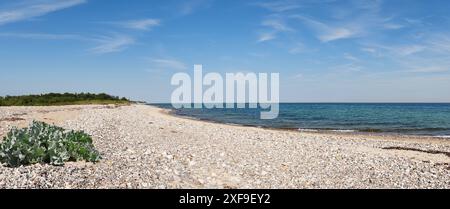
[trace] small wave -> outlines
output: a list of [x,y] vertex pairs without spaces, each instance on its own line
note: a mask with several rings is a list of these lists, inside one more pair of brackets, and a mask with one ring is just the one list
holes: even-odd
[[332,132],[347,133],[353,133],[358,131],[355,130],[331,130]]
[[355,130],[340,130],[336,129],[336,130],[318,129],[304,129],[300,128],[299,130],[298,128],[298,131],[303,132],[312,132],[327,131],[335,132],[344,133],[349,133],[358,132]]
[[297,129],[301,132],[318,132],[318,130],[312,129]]

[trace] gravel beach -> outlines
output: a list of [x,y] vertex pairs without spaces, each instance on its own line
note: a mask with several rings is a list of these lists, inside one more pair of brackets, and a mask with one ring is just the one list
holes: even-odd
[[68,163],[64,166],[37,165],[15,168],[10,168],[0,165],[0,188],[450,188],[450,140],[407,137],[356,135],[344,134],[309,133],[236,126],[199,121],[172,116],[165,110],[145,105],[115,106],[93,106],[32,107],[0,107],[0,136],[4,136],[13,126],[25,127],[33,120],[48,122],[68,129],[83,130],[93,136],[95,146],[101,152],[103,159],[95,164],[82,162]]

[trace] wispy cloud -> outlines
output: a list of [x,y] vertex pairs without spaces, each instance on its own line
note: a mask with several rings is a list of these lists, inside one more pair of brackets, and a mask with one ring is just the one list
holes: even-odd
[[294,1],[272,1],[274,2],[269,2],[255,3],[254,5],[261,7],[273,12],[283,12],[300,8],[300,4],[298,2]]
[[[383,0],[354,0],[346,1],[339,5],[337,5],[335,0],[282,0],[278,1],[268,1],[252,4],[272,12],[270,16],[262,21],[262,25],[272,29],[272,34],[265,33],[259,37],[260,42],[274,39],[275,36],[285,32],[300,31],[312,33],[320,42],[325,43],[346,39],[362,38],[383,30],[396,30],[405,27],[402,22],[392,17],[387,17],[381,14]],[[315,9],[319,9],[325,14],[318,17],[310,13]],[[299,20],[307,28],[296,28]],[[297,23],[293,22],[295,19]]]
[[367,52],[373,54],[377,52],[378,51],[374,48],[370,47],[364,47],[360,49],[365,52]]
[[347,63],[341,64],[333,65],[330,69],[338,73],[351,73],[362,72],[365,68],[363,64],[363,61],[356,57],[350,53],[344,53],[343,57],[345,62]]
[[103,36],[92,39],[99,44],[95,47],[88,50],[92,53],[97,54],[104,54],[123,51],[124,50],[130,45],[134,44],[135,40],[131,37],[124,35],[115,35],[111,36]]
[[0,33],[0,37],[11,38],[29,39],[46,40],[89,40],[84,37],[79,35],[73,34],[58,34],[40,33]]
[[296,43],[293,45],[294,46],[290,48],[289,51],[290,54],[297,54],[301,53],[305,51],[305,48],[304,44],[300,43]]
[[361,60],[351,54],[349,53],[344,53],[344,58],[351,61],[355,62],[359,62]]
[[431,36],[433,37],[428,38],[427,43],[433,51],[439,52],[442,53],[450,53],[450,38],[449,36],[450,34],[435,34]]
[[198,10],[203,8],[207,8],[211,6],[214,1],[215,0],[184,0],[186,1],[182,1],[182,2],[179,6],[179,14],[184,15],[188,15],[193,13]]
[[97,45],[89,50],[88,51],[94,54],[104,54],[123,51],[129,46],[135,43],[135,41],[132,37],[125,35],[100,36],[93,37],[91,36],[86,36],[75,34],[61,34],[39,33],[0,33],[0,37],[5,38],[33,39],[38,40],[61,40],[80,41],[84,42],[93,43]]
[[402,45],[384,44],[368,44],[367,47],[363,48],[363,50],[370,53],[374,53],[378,51],[383,51],[388,53],[391,55],[395,55],[395,57],[400,56],[407,56],[415,54],[423,51],[427,49],[428,48],[424,45],[418,44],[406,44]]
[[319,39],[323,42],[328,42],[337,40],[341,39],[345,39],[349,38],[356,37],[358,33],[349,29],[345,28],[334,28],[328,27],[330,28],[322,28],[326,30],[320,32],[322,33],[319,37]]
[[265,19],[261,24],[261,25],[272,28],[273,30],[278,31],[293,31],[293,29],[288,26],[287,25],[286,23],[279,19]]
[[394,73],[430,74],[445,73],[450,72],[450,50],[446,49],[446,42],[446,36],[432,35],[424,40],[412,43],[399,45],[397,44],[368,44],[366,48],[371,50],[365,50],[369,53],[390,61],[396,65],[396,68],[401,70],[393,70]]
[[43,1],[22,1],[14,7],[8,9],[4,9],[0,10],[0,25],[26,20],[32,18],[41,16],[64,9],[68,8],[87,2],[87,0],[47,0]]
[[299,15],[295,15],[291,17],[298,19],[302,21],[309,26],[316,32],[317,36],[318,39],[323,42],[328,42],[337,40],[341,39],[345,39],[357,37],[363,32],[356,26],[331,26],[316,20]]
[[138,30],[142,30],[147,31],[153,29],[153,28],[161,25],[161,20],[159,19],[155,19],[147,18],[149,19],[131,20],[127,21],[107,22],[102,22],[106,24],[116,25],[124,28]]
[[266,27],[271,31],[260,33],[258,37],[258,42],[264,42],[269,41],[275,39],[278,33],[287,32],[291,32],[295,30],[291,28],[282,20],[282,18],[276,16],[272,16],[262,21],[261,25]]
[[276,38],[276,35],[272,32],[268,32],[264,33],[261,33],[259,36],[257,41],[260,42],[264,42],[272,40]]
[[341,73],[354,73],[363,71],[364,67],[358,64],[354,63],[345,63],[347,64],[338,65],[330,67],[330,69],[336,72]]
[[450,67],[446,66],[429,66],[425,67],[415,67],[411,69],[405,71],[403,72],[414,73],[437,73],[450,72]]
[[160,69],[165,70],[163,69],[172,70],[183,70],[187,69],[187,65],[182,62],[174,59],[150,59],[150,61],[154,66],[154,68]]
[[296,79],[300,79],[304,78],[304,75],[301,73],[297,73],[299,74],[296,74],[292,77]]
[[390,48],[393,52],[401,55],[404,56],[410,55],[421,52],[421,51],[425,50],[425,46],[419,45],[407,45],[409,46],[391,47]]
[[383,24],[383,27],[386,29],[395,30],[400,29],[405,27],[405,26],[400,24],[394,23],[387,23]]
[[353,0],[351,1],[350,1],[355,8],[358,9],[365,10],[369,10],[370,12],[374,11],[377,12],[381,10],[381,7],[383,3],[383,0]]
[[429,16],[418,18],[409,18],[411,17],[404,18],[404,21],[409,24],[412,25],[417,26],[421,26],[426,25],[426,24],[425,20],[430,17],[433,15],[431,15]]

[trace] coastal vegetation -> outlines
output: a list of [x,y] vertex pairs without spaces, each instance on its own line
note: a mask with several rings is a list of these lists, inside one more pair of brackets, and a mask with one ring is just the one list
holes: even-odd
[[94,147],[91,136],[81,131],[71,131],[41,122],[33,121],[29,128],[20,129],[14,128],[9,132],[0,145],[0,162],[5,164],[10,167],[18,167],[24,165],[28,165],[40,163],[45,163],[57,166],[60,166],[69,161],[78,161],[97,162],[100,158],[100,154]]
[[75,105],[98,104],[129,104],[131,101],[126,98],[121,98],[103,93],[98,94],[86,93],[50,93],[48,94],[33,95],[15,96],[10,96],[0,97],[0,106],[45,106],[68,105]]

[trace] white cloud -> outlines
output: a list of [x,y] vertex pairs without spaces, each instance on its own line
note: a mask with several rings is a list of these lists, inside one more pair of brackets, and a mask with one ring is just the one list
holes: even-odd
[[391,47],[391,49],[392,51],[401,55],[404,56],[410,55],[421,52],[421,51],[425,50],[425,47],[420,45],[409,45],[409,46]]
[[422,51],[426,48],[425,47],[420,45],[416,45],[415,44],[411,45],[395,46],[383,46],[383,48],[388,50],[395,54],[402,56],[406,56],[421,52]]
[[282,18],[277,15],[272,15],[271,17],[262,21],[261,25],[269,28],[268,32],[260,33],[257,41],[260,42],[264,42],[269,41],[275,39],[277,34],[280,33],[287,32],[291,32],[296,31],[290,27],[284,22],[283,18]]
[[400,64],[404,70],[398,72],[409,73],[432,74],[435,73],[446,73],[450,72],[450,62],[449,55],[445,54],[433,53],[433,56],[419,56],[401,57],[395,58]]
[[404,71],[406,72],[413,73],[437,73],[450,72],[450,67],[446,66],[429,66],[427,67],[416,67],[412,69],[408,70]]
[[449,38],[448,34],[436,34],[429,38],[429,39],[427,42],[428,46],[429,45],[431,50],[442,53],[450,53],[450,36]]
[[341,39],[345,39],[355,37],[357,33],[346,28],[326,28],[326,30],[321,32],[322,34],[323,35],[319,35],[319,39],[323,42],[328,42],[337,40]]
[[300,20],[305,25],[309,27],[316,38],[325,43],[343,39],[362,38],[367,38],[378,34],[387,30],[396,30],[401,29],[407,26],[404,20],[399,20],[392,16],[388,18],[382,11],[382,7],[383,1],[379,0],[356,0],[341,4],[344,6],[328,7],[324,6],[326,13],[330,14],[313,17],[302,14],[291,15],[287,14],[291,18]]
[[14,8],[6,9],[0,11],[0,25],[8,24],[9,23],[16,22],[29,19],[35,17],[43,16],[49,13],[72,7],[86,2],[86,0],[46,0],[44,1],[23,1],[23,4],[19,4],[20,6]]
[[263,33],[259,35],[258,42],[264,42],[272,40],[276,38],[275,34],[273,33]]
[[95,47],[90,49],[89,51],[95,54],[103,54],[117,52],[123,51],[125,49],[130,45],[134,44],[135,40],[132,38],[128,36],[122,35],[115,35],[113,36],[103,36],[98,38],[92,39],[95,40],[98,44],[99,45]]
[[356,62],[359,62],[360,60],[351,54],[347,53],[345,53],[344,56],[345,59]]
[[140,20],[134,20],[119,22],[109,22],[112,24],[120,26],[125,28],[139,30],[150,30],[153,28],[161,25],[161,20],[157,19],[142,19]]
[[364,67],[355,63],[349,63],[340,65],[332,66],[331,65],[330,69],[335,71],[339,73],[351,73],[362,72],[364,68]]
[[416,19],[408,18],[403,19],[408,23],[412,25],[423,25],[424,23],[422,19]]
[[199,9],[203,8],[207,8],[210,7],[214,0],[184,0],[182,4],[180,4],[179,9],[179,13],[182,15],[188,15],[193,13]]
[[262,22],[262,25],[265,26],[269,27],[277,31],[293,31],[293,29],[288,26],[282,21],[278,19],[267,19]]
[[404,28],[404,25],[393,23],[386,23],[382,26],[386,29],[392,30],[396,30],[399,29]]
[[79,35],[71,34],[59,34],[39,33],[0,33],[0,37],[12,38],[31,39],[35,39],[54,40],[85,40],[85,38]]
[[177,60],[171,59],[151,59],[150,61],[155,65],[154,67],[159,69],[178,70],[183,70],[187,69],[187,65],[182,62]]
[[380,10],[383,3],[383,0],[353,0],[352,3],[355,7],[355,8],[365,10],[372,11],[370,12],[374,11],[376,12]]
[[366,47],[362,48],[361,49],[361,50],[369,53],[373,53],[372,54],[377,52],[378,51],[374,48]]
[[318,39],[323,42],[329,42],[341,39],[345,39],[357,37],[360,35],[360,30],[355,26],[331,26],[316,20],[302,16],[296,15],[295,15],[291,17],[295,18],[299,19],[304,22],[309,26],[316,32],[317,36]]
[[300,6],[298,3],[291,1],[275,1],[271,2],[257,3],[255,5],[266,9],[273,12],[283,12],[300,8]]
[[423,51],[427,49],[427,46],[422,44],[396,45],[390,44],[392,45],[384,44],[376,44],[370,43],[372,44],[363,44],[367,46],[361,50],[363,50],[372,53],[378,52],[378,51],[382,52],[386,52],[395,57],[403,57],[415,54]]
[[289,51],[290,54],[296,54],[301,53],[305,51],[305,47],[304,44],[300,43],[295,43],[294,45]]
[[119,52],[127,48],[127,46],[134,44],[135,40],[131,37],[124,35],[102,36],[91,37],[74,34],[61,34],[39,33],[0,33],[0,38],[17,38],[24,39],[47,40],[65,40],[78,41],[94,43],[98,45],[88,50],[94,54],[103,54],[115,52]]

